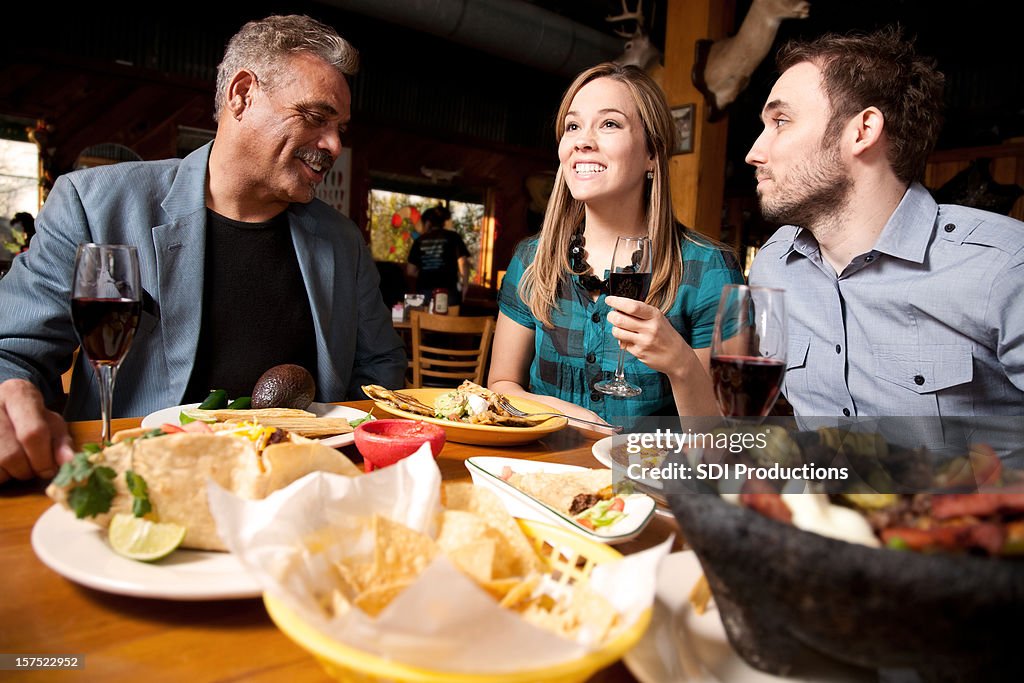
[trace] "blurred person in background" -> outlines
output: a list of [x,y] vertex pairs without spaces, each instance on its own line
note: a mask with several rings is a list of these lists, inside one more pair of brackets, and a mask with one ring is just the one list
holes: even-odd
[[461,236],[451,228],[451,213],[445,206],[437,206],[426,211],[420,216],[425,231],[411,246],[408,258],[407,275],[415,279],[417,292],[424,294],[429,298],[435,289],[447,289],[449,305],[459,305],[468,283],[469,275],[469,252]]

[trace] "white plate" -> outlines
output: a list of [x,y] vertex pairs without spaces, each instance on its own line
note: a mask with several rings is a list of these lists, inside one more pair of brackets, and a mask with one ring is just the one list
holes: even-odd
[[620,543],[633,539],[643,530],[654,514],[655,502],[648,495],[634,494],[624,497],[625,504],[623,517],[613,524],[595,533],[581,526],[568,516],[564,515],[500,479],[503,468],[507,466],[517,473],[559,473],[586,470],[587,468],[570,465],[501,457],[479,456],[468,458],[465,462],[475,485],[479,485],[490,489],[496,493],[512,516],[554,524],[581,534],[594,541],[611,544]]
[[614,467],[611,455],[611,449],[613,445],[614,436],[609,436],[599,440],[592,445],[592,453],[596,460],[604,466],[610,469]]
[[[192,403],[167,408],[156,411],[143,418],[141,426],[148,429],[158,427],[162,424],[166,423],[178,425],[181,411],[185,409],[198,407],[199,403]],[[306,409],[320,417],[345,418],[353,420],[365,417],[368,413],[354,408],[338,405],[314,402]],[[319,439],[319,442],[327,446],[336,448],[354,443],[354,436],[352,432]]]
[[190,550],[178,550],[162,560],[152,563],[139,562],[117,555],[107,543],[105,530],[90,522],[76,519],[72,512],[55,504],[40,516],[33,528],[31,536],[32,547],[42,562],[59,574],[72,581],[102,591],[130,596],[188,601],[230,599],[260,597],[262,589],[255,579],[251,578],[238,560],[230,553]]
[[672,553],[664,558],[659,568],[656,597],[651,625],[636,646],[624,655],[625,664],[641,683],[775,683],[798,681],[812,681],[820,683],[864,683],[878,680],[877,672],[854,667],[829,659],[805,649],[796,663],[794,675],[782,678],[756,670],[742,660],[729,643],[718,612],[712,602],[704,615],[697,615],[689,604],[689,593],[703,571],[693,551]]

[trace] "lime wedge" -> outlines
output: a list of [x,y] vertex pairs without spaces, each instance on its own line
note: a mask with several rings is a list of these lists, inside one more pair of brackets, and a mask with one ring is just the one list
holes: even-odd
[[181,425],[196,421],[204,422],[208,424],[212,424],[217,422],[216,418],[215,418],[196,408],[191,408],[187,409],[183,409],[179,414],[179,422]]
[[154,561],[167,556],[180,545],[186,534],[186,528],[177,524],[155,522],[124,513],[113,516],[108,532],[108,539],[113,550],[120,555],[140,561]]

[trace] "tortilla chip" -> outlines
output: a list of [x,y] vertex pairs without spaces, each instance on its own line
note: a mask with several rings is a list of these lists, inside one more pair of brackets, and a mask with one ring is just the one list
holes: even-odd
[[514,589],[524,581],[519,577],[509,577],[501,579],[493,579],[485,581],[478,581],[478,584],[499,603]]
[[334,566],[343,581],[343,585],[352,587],[353,597],[371,586],[375,575],[374,570],[374,561],[347,558]]
[[490,582],[492,577],[492,571],[496,549],[496,542],[492,539],[485,539],[465,544],[451,549],[444,549],[445,554],[459,569],[479,583]]
[[498,532],[503,540],[496,548],[495,562],[493,578],[521,577],[543,570],[544,565],[516,521],[508,512],[501,500],[490,490],[464,482],[444,484],[442,488],[442,502],[449,511],[464,511],[478,516],[489,526]]
[[412,580],[431,562],[438,551],[437,543],[430,537],[380,515],[375,515],[373,519],[375,541],[372,580],[373,584],[384,584]]
[[577,583],[573,585],[571,597],[553,602],[537,600],[528,605],[521,613],[523,618],[534,625],[569,639],[579,639],[589,643],[600,643],[607,639],[618,622],[618,613],[606,599],[591,590],[585,585]]
[[509,589],[499,602],[499,606],[517,611],[524,608],[528,603],[541,580],[541,574],[534,573],[515,583]]
[[403,591],[411,584],[413,580],[406,580],[395,583],[373,586],[357,596],[354,602],[355,606],[361,609],[368,614],[375,617],[381,612]]

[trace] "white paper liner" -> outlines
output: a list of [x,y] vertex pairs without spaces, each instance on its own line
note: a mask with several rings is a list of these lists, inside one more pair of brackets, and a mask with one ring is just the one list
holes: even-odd
[[[433,536],[439,511],[441,475],[426,443],[416,453],[390,466],[356,478],[313,472],[262,500],[243,500],[210,481],[208,487],[209,506],[224,542],[263,587],[312,625],[331,637],[365,652],[410,665],[456,672],[493,673],[539,668],[579,658],[595,648],[554,635],[523,620],[517,613],[504,609],[444,557],[439,557],[375,618],[355,608],[328,620],[316,599],[334,586],[327,571],[329,564],[342,557],[369,553],[369,533],[355,528],[376,513]],[[653,603],[658,563],[670,551],[671,540],[617,562],[595,567],[589,584],[618,610],[623,620],[618,629],[627,628]],[[328,527],[347,528],[346,541],[318,554],[308,552],[301,540]]]

